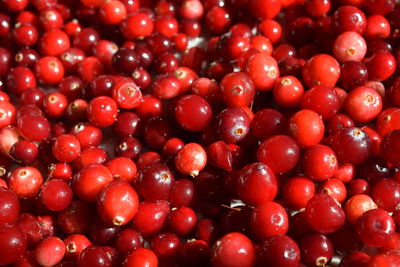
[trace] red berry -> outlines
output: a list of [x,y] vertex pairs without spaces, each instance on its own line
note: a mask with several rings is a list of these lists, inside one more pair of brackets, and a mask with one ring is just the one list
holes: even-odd
[[179,172],[185,175],[197,176],[202,169],[206,166],[207,160],[207,155],[205,150],[199,144],[195,143],[188,143],[180,150],[175,157],[175,165]]
[[255,248],[250,239],[248,239],[244,234],[238,233],[233,232],[225,235],[216,242],[212,248],[211,254],[211,258],[213,266],[220,267],[249,267],[253,266],[255,262],[256,256]]
[[139,203],[139,199],[137,194],[135,190],[126,181],[121,179],[117,179],[106,185],[98,195],[97,206],[99,215],[105,223],[118,226],[126,224],[133,218],[136,213],[138,209]]

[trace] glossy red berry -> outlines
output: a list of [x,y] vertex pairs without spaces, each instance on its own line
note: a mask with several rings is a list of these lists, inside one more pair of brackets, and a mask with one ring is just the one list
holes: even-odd
[[345,214],[341,207],[337,203],[330,195],[320,193],[313,196],[307,203],[305,211],[307,219],[313,229],[323,234],[336,232],[338,230],[344,225],[345,221]]
[[330,179],[334,175],[338,168],[338,161],[335,154],[331,148],[324,145],[318,144],[313,146],[306,148],[302,156],[302,165],[304,173],[306,176],[316,181],[322,181]]
[[228,106],[242,107],[250,105],[254,98],[255,94],[255,88],[250,76],[248,74],[241,72],[237,72],[235,73],[231,73],[225,76],[221,81],[220,85],[222,93],[224,103]]
[[65,253],[65,246],[64,242],[60,239],[56,237],[48,237],[48,238],[41,240],[38,244],[35,249],[35,258],[38,263],[42,266],[53,266],[60,262],[63,258]]
[[0,187],[0,212],[1,210],[0,222],[1,224],[10,223],[14,223],[16,220],[20,211],[20,204],[17,195],[11,190],[5,187]]
[[37,168],[28,166],[26,167],[19,167],[13,170],[10,175],[8,180],[8,184],[9,188],[15,192],[19,198],[32,198],[36,196],[40,189],[43,183],[43,176]]
[[153,236],[150,243],[150,246],[153,251],[157,256],[160,259],[169,259],[175,257],[180,249],[180,241],[178,237],[174,234],[170,233],[160,233]]
[[104,2],[100,8],[100,16],[101,20],[107,24],[118,24],[123,21],[122,20],[126,18],[127,14],[126,8],[124,4],[120,1],[115,0],[115,1]]
[[251,241],[244,235],[240,233],[233,232],[225,235],[223,237],[216,241],[211,251],[211,258],[213,266],[220,267],[250,267],[254,265],[256,258],[256,254],[254,246]]
[[333,137],[333,141],[331,147],[335,153],[339,161],[343,163],[357,164],[363,162],[367,159],[371,152],[371,140],[364,131],[356,127],[346,127],[339,130]]
[[45,182],[44,182],[41,188],[40,194],[40,198],[42,202],[46,207],[48,209],[52,211],[60,211],[66,209],[70,204],[72,200],[73,196],[73,192],[71,188],[66,181],[59,179],[51,179]]
[[67,134],[65,134],[56,138],[53,144],[52,149],[53,154],[56,159],[62,162],[71,162],[75,160],[79,155],[81,151],[81,147],[79,141],[75,136]]
[[266,165],[262,163],[253,163],[248,165],[241,169],[239,178],[237,182],[236,189],[239,195],[240,199],[244,202],[249,205],[256,206],[262,205],[268,202],[273,200],[277,194],[278,186],[277,180],[271,168]]
[[258,53],[250,58],[246,66],[246,70],[250,77],[253,83],[256,90],[264,91],[271,90],[273,86],[275,81],[279,78],[279,70],[278,65],[275,59],[268,55],[262,53]]
[[0,244],[1,251],[0,256],[0,263],[5,265],[10,264],[14,262],[24,254],[27,248],[27,241],[25,235],[19,230],[17,226],[10,224],[5,223],[0,226],[0,235],[2,236]]
[[357,235],[361,240],[365,244],[372,246],[384,246],[388,242],[395,230],[395,225],[393,220],[391,216],[385,211],[381,209],[372,209],[367,211],[357,220],[355,228]]
[[310,179],[306,177],[297,176],[295,177],[289,178],[287,182],[283,184],[282,189],[282,197],[285,204],[289,207],[296,210],[305,208],[309,200],[314,196],[315,192],[315,187],[314,182]]
[[325,128],[321,117],[315,112],[308,109],[304,109],[297,112],[290,118],[289,123],[289,130],[291,134],[301,147],[306,147],[311,146],[317,144],[321,141],[324,134],[324,130]]
[[89,103],[87,112],[88,112],[88,120],[97,126],[102,127],[106,127],[112,125],[115,121],[117,117],[118,111],[118,106],[116,102],[112,98],[105,96],[100,96],[91,100]]
[[138,196],[136,192],[129,183],[121,179],[117,179],[106,185],[98,195],[97,206],[98,212],[101,218],[105,223],[118,226],[126,224],[133,218],[136,213],[138,209],[139,204],[139,200]]
[[279,204],[271,201],[258,206],[252,211],[250,221],[251,229],[258,239],[262,240],[266,240],[271,237],[279,234],[283,235],[288,231],[289,227],[289,220],[288,215],[283,207]]
[[[204,130],[208,126],[211,121],[212,117],[212,110],[210,106],[206,100],[200,96],[194,95],[187,95],[180,98],[175,108],[175,116],[178,122],[185,130],[194,131],[199,131]],[[193,118],[197,118],[194,122]]]
[[134,217],[132,221],[132,227],[137,230],[145,236],[150,236],[154,234],[159,232],[163,228],[169,213],[170,209],[169,203],[165,200],[155,201],[156,202],[144,201],[140,202],[138,211]]
[[43,55],[48,56],[60,56],[70,48],[70,40],[67,34],[63,31],[59,29],[51,29],[53,30],[46,31],[42,36],[39,42],[39,46],[41,51]]
[[129,39],[141,38],[149,36],[152,32],[153,30],[154,24],[148,14],[147,14],[143,12],[136,12],[138,13],[129,14],[125,20],[120,24],[121,31],[124,37],[128,38]]
[[107,168],[102,165],[98,164],[95,164],[87,166],[74,175],[72,185],[74,192],[77,196],[83,200],[91,202],[95,202],[100,191],[109,183],[113,180],[112,174]]
[[188,234],[194,230],[197,222],[197,216],[195,212],[190,208],[182,206],[183,207],[178,207],[178,208],[171,211],[167,220],[168,229],[172,232],[180,236],[184,236]]
[[340,68],[339,64],[336,59],[326,54],[319,54],[314,56],[306,62],[303,68],[302,75],[303,80],[307,87],[311,87],[321,84],[334,87],[340,76]]
[[355,88],[350,91],[346,99],[345,105],[344,107],[348,115],[355,121],[361,123],[365,123],[371,121],[377,117],[381,111],[383,106],[382,101],[382,97],[377,91],[372,88],[364,86],[360,86]]
[[158,163],[145,167],[139,174],[135,184],[135,188],[139,194],[147,200],[151,201],[160,200],[164,200],[168,198],[171,189],[173,185],[174,180],[174,176],[166,165]]
[[40,58],[33,68],[38,79],[38,80],[45,84],[56,84],[60,82],[64,76],[65,71],[64,67],[62,63],[57,57],[51,56],[47,56]]
[[324,85],[316,85],[308,90],[304,95],[301,102],[301,107],[304,109],[308,109],[312,110],[321,115],[324,120],[332,117],[339,111],[341,107],[341,103],[340,98],[338,94],[333,87],[328,86]]
[[143,248],[139,248],[137,249],[132,251],[128,253],[128,254],[125,258],[122,266],[127,267],[157,267],[158,265],[158,259],[154,252],[149,249]]
[[185,175],[190,175],[194,177],[198,175],[201,170],[206,166],[207,162],[207,156],[206,152],[202,146],[196,143],[188,143],[180,150],[175,157],[175,165],[179,172]]
[[129,78],[124,78],[115,83],[111,93],[113,98],[117,104],[119,108],[126,109],[132,109],[137,107],[141,104],[142,100],[142,94],[140,90],[133,80]]
[[277,235],[272,237],[265,241],[262,245],[262,251],[264,258],[265,256],[266,263],[270,264],[272,267],[285,266],[293,266],[293,267],[298,265],[300,261],[300,250],[297,244],[293,239],[286,235]]
[[301,257],[302,261],[308,265],[313,266],[321,266],[325,265],[330,262],[333,256],[334,252],[334,248],[332,242],[325,236],[321,234],[313,234],[305,237],[301,240],[299,244],[301,253]]
[[257,157],[258,161],[268,165],[275,173],[281,173],[289,171],[296,166],[300,156],[300,149],[296,141],[290,137],[285,135],[276,135],[267,139],[262,143],[258,149],[257,153]]

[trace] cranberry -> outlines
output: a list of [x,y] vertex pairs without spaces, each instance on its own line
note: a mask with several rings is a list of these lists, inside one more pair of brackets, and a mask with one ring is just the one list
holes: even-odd
[[250,222],[252,231],[256,234],[257,238],[264,240],[276,235],[285,234],[288,230],[289,226],[288,220],[289,222],[288,216],[284,208],[279,204],[275,202],[270,201],[258,206],[252,211],[251,216]]
[[277,180],[272,170],[269,166],[262,163],[253,163],[248,165],[241,169],[239,178],[238,179],[236,189],[238,193],[241,200],[247,204],[256,206],[264,204],[274,199],[277,193],[278,187]]
[[138,175],[135,185],[138,192],[141,196],[150,201],[167,199],[174,182],[174,176],[166,165],[161,164],[157,163],[149,166],[141,171]]
[[124,19],[120,25],[121,31],[123,36],[129,39],[137,38],[141,38],[149,36],[152,33],[154,25],[149,15],[143,12],[139,12],[135,13],[132,13],[127,16],[125,20]]
[[300,248],[302,261],[308,265],[313,266],[321,266],[325,265],[330,262],[333,256],[334,251],[332,242],[325,236],[321,234],[314,234],[304,237],[300,242]]
[[220,136],[225,142],[230,143],[235,143],[245,138],[249,131],[250,125],[250,119],[246,113],[242,108],[234,107],[229,107],[220,112],[218,118],[218,131]]
[[215,33],[222,33],[231,22],[232,18],[228,11],[223,7],[217,6],[215,6],[208,11],[205,18],[206,22],[206,24],[209,30]]
[[398,146],[398,136],[400,136],[400,130],[394,130],[390,132],[384,135],[384,136],[381,143],[381,152],[384,159],[388,161],[397,165],[400,161],[397,155],[395,152]]
[[57,219],[60,228],[64,233],[69,234],[80,233],[84,233],[88,232],[90,226],[91,226],[93,218],[93,210],[92,212],[93,207],[86,202],[79,200],[73,200],[69,206],[58,214]]
[[271,137],[267,139],[262,143],[258,149],[257,155],[257,159],[261,162],[267,164],[276,173],[280,173],[289,171],[295,167],[299,159],[300,149],[296,141],[289,137],[284,135],[277,135]]
[[190,208],[194,202],[194,186],[192,181],[187,179],[179,179],[177,180],[176,180],[173,187],[170,192],[169,199],[168,199],[172,207],[189,206]]
[[35,73],[38,78],[38,80],[45,84],[56,84],[60,82],[64,76],[65,71],[62,63],[57,57],[51,56],[46,56],[41,58],[36,62],[34,67]]
[[364,33],[367,26],[367,23],[365,15],[360,9],[355,6],[349,5],[343,5],[336,10],[333,15],[333,22],[335,27],[337,31],[341,32],[350,31],[354,31],[360,34]]
[[123,225],[127,223],[131,220],[138,210],[139,202],[138,196],[136,192],[125,180],[119,179],[120,180],[115,180],[105,186],[99,194],[97,204],[98,211],[103,221],[109,224],[116,225]]
[[129,182],[132,182],[136,180],[137,169],[136,165],[131,159],[124,157],[116,157],[107,162],[105,165],[110,171],[114,177],[122,178],[123,179]]
[[306,147],[314,145],[319,143],[323,137],[324,131],[324,125],[322,120],[320,116],[315,112],[311,110],[307,109],[303,109],[294,114],[290,119],[289,124],[290,133],[298,143],[302,147]]
[[52,149],[54,157],[58,160],[64,162],[71,162],[75,160],[79,155],[81,151],[81,149],[79,141],[75,136],[67,134],[65,134],[56,138],[53,144]]
[[40,106],[42,102],[44,95],[45,95],[43,91],[39,89],[35,88],[30,88],[32,89],[25,90],[21,95],[20,104],[21,106],[28,105],[33,105]]
[[307,203],[305,211],[307,219],[310,224],[312,228],[321,233],[330,233],[335,232],[343,226],[345,222],[345,214],[341,207],[340,207],[330,195],[324,194],[319,193],[314,195]]
[[1,198],[0,207],[1,212],[0,221],[1,224],[10,223],[14,223],[16,220],[18,216],[20,209],[20,204],[17,195],[11,190],[5,187],[0,187],[0,194]]
[[65,252],[65,246],[64,242],[60,239],[56,237],[48,237],[48,238],[41,240],[38,244],[35,249],[35,258],[38,263],[43,266],[53,266],[58,263],[63,259]]
[[178,208],[171,211],[167,220],[167,224],[169,229],[174,233],[181,236],[184,236],[188,234],[195,228],[197,221],[197,216],[193,210],[187,207],[182,206]]
[[42,36],[39,42],[40,49],[43,55],[50,56],[60,56],[70,48],[70,40],[68,36],[64,31],[57,29],[51,29],[53,30],[46,31]]
[[90,101],[88,107],[88,120],[97,126],[104,127],[112,125],[116,119],[118,111],[117,103],[111,98],[106,96],[99,96]]
[[170,207],[168,202],[164,200],[153,202],[144,201],[139,204],[139,208],[137,212],[132,221],[132,225],[134,229],[136,229],[145,236],[149,236],[159,232],[163,227],[165,222],[166,222]]
[[250,11],[252,15],[258,18],[265,19],[271,19],[275,17],[280,11],[281,7],[281,3],[279,1],[269,0],[263,0],[265,1],[259,0],[251,0],[249,4]]
[[302,164],[303,170],[306,176],[316,181],[322,181],[330,179],[334,175],[338,168],[338,161],[335,154],[331,148],[324,145],[318,144],[313,146],[306,148],[302,156]]
[[119,108],[128,109],[132,109],[137,107],[141,104],[142,100],[142,94],[140,90],[133,80],[128,78],[124,78],[126,79],[122,79],[115,83],[111,93],[113,98],[117,104]]
[[127,48],[121,48],[113,55],[112,60],[112,62],[113,68],[119,72],[121,74],[130,74],[138,67],[140,63],[140,59],[138,55],[137,55],[135,51]]
[[153,95],[158,98],[163,99],[170,99],[175,97],[178,96],[181,89],[181,85],[178,78],[174,75],[171,73],[157,76],[153,83],[152,87]]
[[381,209],[371,209],[371,210],[364,212],[358,220],[357,220],[355,228],[357,232],[357,236],[360,238],[363,243],[372,246],[382,246],[386,244],[391,237],[395,230],[394,222],[391,216],[385,211]]
[[296,107],[300,106],[304,93],[304,88],[300,81],[296,77],[288,75],[290,76],[285,76],[278,78],[275,82],[273,86],[273,92],[274,100],[282,107]]
[[396,180],[388,179],[382,179],[375,184],[372,188],[371,192],[371,196],[374,201],[378,207],[386,211],[391,212],[395,210],[400,203],[400,184]]
[[45,182],[44,182],[41,188],[40,194],[40,198],[43,203],[47,209],[54,211],[60,211],[66,209],[70,205],[73,196],[73,192],[71,188],[66,181],[59,179],[51,179]]
[[367,135],[364,131],[356,127],[346,127],[341,129],[335,134],[333,138],[333,142],[331,146],[337,157],[339,161],[345,163],[356,164],[364,162],[368,157],[371,151],[371,141]]
[[282,197],[285,204],[289,207],[295,209],[300,209],[305,208],[309,200],[314,196],[315,190],[315,186],[312,180],[308,178],[298,176],[290,178],[283,186],[282,189]]
[[180,248],[180,241],[178,237],[174,234],[170,233],[160,233],[152,237],[150,244],[150,246],[154,253],[156,254],[158,258],[163,259],[167,259],[172,257],[175,256]]
[[14,124],[16,116],[16,111],[15,107],[11,103],[4,101],[2,102],[0,102],[0,127],[3,128],[12,124]]
[[63,241],[65,245],[65,259],[74,260],[72,261],[77,261],[81,252],[88,247],[92,245],[92,244],[89,239],[85,236],[81,234],[73,234],[68,236],[63,240]]
[[78,259],[78,265],[83,266],[91,265],[104,266],[111,266],[112,263],[111,258],[106,252],[105,247],[97,246],[89,246],[82,251]]
[[137,249],[132,251],[128,253],[123,262],[123,266],[130,267],[137,266],[141,266],[154,267],[158,266],[158,259],[155,253],[152,251],[148,249],[144,248],[139,248]]
[[8,90],[13,93],[17,94],[21,94],[24,91],[28,89],[36,87],[37,84],[36,77],[32,71],[29,68],[21,66],[19,66],[10,70],[7,75],[7,82]]
[[377,206],[371,197],[365,194],[356,194],[349,198],[346,203],[344,207],[345,215],[346,213],[346,218],[350,223],[355,224],[358,219],[362,216],[362,214],[369,210],[378,208],[377,207]]
[[336,59],[326,54],[318,54],[309,59],[306,63],[303,68],[302,75],[304,83],[309,87],[314,87],[312,86],[321,84],[333,87],[339,79],[340,75],[340,67]]
[[73,178],[72,188],[73,188],[75,194],[80,198],[86,201],[95,202],[98,195],[103,188],[109,183],[113,180],[112,174],[107,168],[102,165],[98,164],[94,164],[88,166],[77,172]]
[[378,51],[369,58],[366,62],[366,66],[368,70],[368,75],[371,80],[380,81],[382,81],[388,79],[394,72],[396,68],[396,62],[394,57],[390,52],[382,51]]
[[272,266],[295,266],[299,264],[300,260],[300,250],[296,242],[288,236],[284,235],[276,235],[266,240],[262,245],[262,254],[264,255],[266,262]]
[[36,44],[38,40],[39,36],[38,29],[33,25],[29,23],[17,23],[12,31],[13,37],[16,43],[22,46],[31,46]]
[[161,148],[164,143],[169,139],[171,134],[171,130],[170,126],[165,119],[159,118],[160,117],[156,117],[149,119],[143,129],[143,133],[145,142],[151,147],[156,148]]
[[253,266],[255,262],[256,256],[255,248],[250,239],[248,239],[245,235],[238,233],[229,233],[220,238],[215,244],[212,248],[211,254],[211,258],[213,266],[220,267],[227,267],[229,266],[234,267],[239,266],[243,267],[247,267]]
[[279,69],[276,61],[273,57],[266,55],[262,53],[259,53],[250,58],[247,64],[246,69],[256,89],[262,91],[271,90],[274,83],[279,76]]
[[[207,127],[211,120],[212,116],[212,111],[210,106],[207,101],[203,98],[199,96],[195,95],[186,95],[179,100],[175,108],[175,115],[178,122],[184,129],[192,131],[199,131],[203,130]],[[196,116],[196,121],[191,120]]]
[[93,146],[97,146],[101,144],[102,138],[103,135],[101,130],[93,125],[89,123],[78,123],[72,128],[70,133],[75,136],[78,140],[82,149],[88,148]]
[[43,183],[43,179],[42,175],[38,169],[34,167],[26,166],[28,167],[18,167],[12,171],[8,180],[8,184],[9,188],[15,192],[19,198],[32,198],[36,196],[40,189]]
[[19,230],[17,226],[5,223],[0,226],[0,233],[2,237],[1,239],[0,246],[2,253],[0,253],[0,264],[8,265],[12,263],[22,256],[25,252],[27,248],[27,241],[25,235]]
[[177,155],[175,157],[175,165],[179,172],[185,175],[190,175],[194,177],[198,175],[201,170],[206,166],[207,160],[207,155],[205,150],[199,144],[195,143],[187,143],[182,149],[178,151]]
[[123,19],[127,16],[127,13],[125,5],[120,1],[111,1],[103,4],[102,5],[100,9],[100,16],[101,20],[107,24],[117,24],[121,23]]

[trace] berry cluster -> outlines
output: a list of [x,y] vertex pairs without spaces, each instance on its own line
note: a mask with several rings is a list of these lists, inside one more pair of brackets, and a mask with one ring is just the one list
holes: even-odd
[[400,4],[393,0],[0,0],[0,265],[19,267],[49,266],[64,267],[264,267],[338,266],[343,267],[400,267],[400,81],[399,75],[400,55]]

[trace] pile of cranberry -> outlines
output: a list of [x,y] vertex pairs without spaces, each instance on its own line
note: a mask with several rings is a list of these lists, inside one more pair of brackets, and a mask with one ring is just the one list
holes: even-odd
[[109,267],[301,267],[328,266],[351,267],[400,267],[400,76],[400,5],[391,0],[0,0],[0,266]]

